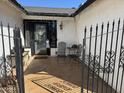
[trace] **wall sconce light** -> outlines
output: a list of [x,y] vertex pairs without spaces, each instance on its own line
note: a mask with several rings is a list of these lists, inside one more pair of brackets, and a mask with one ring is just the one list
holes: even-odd
[[60,30],[64,29],[63,28],[63,22],[61,22],[60,25]]

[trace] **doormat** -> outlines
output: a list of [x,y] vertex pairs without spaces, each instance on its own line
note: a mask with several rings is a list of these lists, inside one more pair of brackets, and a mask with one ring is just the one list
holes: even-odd
[[39,56],[35,57],[35,59],[47,59],[49,57],[47,56]]
[[32,80],[32,82],[45,89],[52,93],[80,93],[81,92],[81,88],[78,86],[67,81],[65,81],[56,77],[45,77],[41,78]]

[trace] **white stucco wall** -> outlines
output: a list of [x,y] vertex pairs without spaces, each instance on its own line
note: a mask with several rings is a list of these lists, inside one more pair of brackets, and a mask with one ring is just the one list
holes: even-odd
[[[121,19],[121,24],[120,29],[122,29],[122,22],[124,18],[124,0],[98,0],[96,1],[88,7],[75,17],[76,23],[77,27],[76,25],[77,32],[78,42],[81,43],[83,39],[84,31],[85,26],[87,26],[88,30],[87,31],[87,37],[89,37],[89,28],[92,24],[93,28],[93,36],[95,36],[95,27],[97,23],[99,26],[100,27],[103,21],[104,23],[104,33],[106,33],[106,27],[108,20],[110,23],[110,30],[109,30],[111,33],[112,29],[112,20],[115,20],[116,22],[115,26],[115,30],[117,30],[117,21],[118,21],[120,17]],[[116,85],[117,74],[118,64],[118,57],[115,64],[116,68],[115,66],[114,84],[114,89]],[[103,65],[104,54],[105,44],[105,35],[103,38],[102,54],[102,58],[101,65]],[[119,51],[121,39],[121,36],[122,30],[120,30],[119,39],[118,47],[117,56],[119,56]],[[94,53],[94,47],[95,41],[94,43],[95,38],[92,38],[92,43],[91,50],[92,56]],[[113,49],[111,50],[115,50],[116,37],[117,33],[118,32],[114,32]],[[120,85],[121,81],[122,69],[120,69],[119,81],[118,86],[118,91],[120,91]],[[100,46],[99,45],[100,37],[98,37],[97,49],[97,53],[95,54],[99,55]],[[111,34],[109,34],[108,47],[109,51],[110,50],[110,46]],[[111,84],[112,76],[110,73],[109,84]],[[101,31],[100,29],[102,28],[99,28],[98,32],[98,36],[99,35]],[[86,53],[87,51],[88,53],[88,49],[89,47],[87,44]],[[87,38],[87,43],[88,45],[89,44],[89,40]],[[123,88],[122,93],[124,93],[124,89]],[[102,76],[104,74],[101,74],[101,78]],[[106,74],[105,77],[107,76]],[[123,85],[124,87],[124,82]]]
[[74,18],[76,18],[77,29],[78,37],[79,42],[82,42],[82,37],[84,29],[85,26],[89,27],[89,26],[93,25],[93,26],[97,24],[97,23],[100,24],[103,22],[106,24],[109,20],[111,22],[114,18],[114,20],[118,20],[120,17],[123,21],[124,17],[124,8],[123,3],[124,5],[124,0],[98,0],[94,2],[94,3],[89,6]]
[[[23,19],[27,19],[38,20],[57,20],[57,42],[59,42],[63,41],[67,43],[67,46],[69,46],[73,44],[76,44],[77,42],[77,35],[75,26],[75,22],[74,18],[70,17],[54,17],[40,16],[29,16],[25,15],[24,17],[23,15]],[[55,56],[57,49],[53,48],[51,50],[51,55],[54,56]],[[63,28],[61,31],[60,27],[61,21],[63,24]]]
[[[22,25],[22,20],[21,16],[22,12],[15,8],[11,3],[6,0],[0,0],[0,22],[4,23],[3,24],[3,33],[4,35],[8,35],[8,28],[7,27],[9,22],[10,26],[10,33],[12,37],[13,35],[13,30],[15,27],[15,26],[20,28],[22,33],[23,23]],[[9,51],[9,48],[8,37],[4,37],[5,51],[7,56],[10,52]],[[0,55],[1,57],[3,53],[1,52],[3,51],[2,48],[2,40],[1,42],[2,38],[1,40],[1,35],[0,36]],[[12,47],[13,49],[13,39],[11,39]],[[22,40],[24,44],[24,40],[22,38]],[[1,29],[0,30],[0,34],[1,34]],[[23,35],[22,36],[23,38]]]

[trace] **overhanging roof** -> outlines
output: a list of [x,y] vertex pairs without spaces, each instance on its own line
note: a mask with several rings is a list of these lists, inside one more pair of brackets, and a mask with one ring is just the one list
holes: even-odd
[[28,12],[27,16],[28,15],[37,16],[47,16],[60,17],[73,17],[71,15],[63,13],[47,13],[35,12]]
[[[80,7],[76,10],[77,9],[70,9],[72,8],[68,9],[64,10],[65,9],[57,8],[45,8],[44,10],[48,9],[46,10],[48,11],[42,11],[39,9],[37,9],[41,7],[34,8],[34,7],[27,8],[22,6],[15,0],[7,0],[9,1],[22,11],[28,15],[44,16],[50,16],[65,17],[75,17],[77,15],[90,5],[97,0],[88,0]],[[52,11],[55,10],[57,11]]]
[[23,7],[26,8],[24,9],[28,11],[29,15],[34,15],[47,16],[56,16],[54,15],[59,16],[64,16],[62,17],[70,16],[74,13],[76,13],[74,12],[78,9],[64,8],[55,8],[41,7]]
[[24,7],[19,4],[16,0],[7,0],[10,2],[14,5],[19,9],[25,13],[27,14],[28,13],[24,8]]
[[75,16],[78,15],[78,14],[90,5],[96,1],[97,0],[87,0],[82,6],[78,8],[76,12],[71,15]]

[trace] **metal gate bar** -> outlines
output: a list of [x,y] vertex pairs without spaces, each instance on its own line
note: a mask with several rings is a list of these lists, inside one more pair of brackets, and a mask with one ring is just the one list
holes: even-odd
[[[121,32],[119,30],[120,29],[120,20],[118,21],[117,38],[116,37],[115,58],[114,58],[114,68],[113,68],[113,73],[112,73],[112,83],[111,83],[111,86],[112,86],[111,88],[111,93],[112,93],[113,81],[114,81],[115,60],[116,61],[116,56],[117,56],[118,40],[119,39],[119,32]],[[113,26],[114,26],[115,23],[113,23]],[[115,28],[113,27],[113,28]],[[113,32],[114,33],[114,31]],[[108,74],[110,74],[108,73]],[[114,30],[114,29],[113,29]]]
[[[113,20],[112,27],[112,34],[111,38],[110,51],[112,51],[113,46],[113,42],[114,32],[115,26],[115,22]],[[109,78],[109,76],[110,75],[108,71],[107,79],[106,92],[107,93],[108,91],[107,92],[108,88]],[[115,55],[117,51],[117,49],[118,39],[119,33],[117,35],[116,46]],[[110,68],[110,67],[111,62],[110,64],[111,60],[112,53],[110,52],[109,64],[108,68]],[[111,87],[111,91],[112,93],[112,89]],[[119,21],[119,23],[120,23],[120,22]],[[116,57],[115,56],[115,58],[116,58]]]
[[105,74],[104,71],[105,73],[104,69],[105,71],[105,63],[106,59],[105,61],[107,49],[108,43],[108,37],[109,27],[109,23],[108,21],[107,28],[107,34],[106,38],[105,51],[104,62],[103,73],[102,86],[101,93],[103,93],[103,86]]
[[82,60],[82,82],[81,93],[84,93],[84,66],[85,56],[84,57],[83,55],[85,55],[86,44],[86,30],[88,29],[85,28],[84,36],[83,43],[83,48]]
[[4,79],[3,81],[6,82],[4,83],[5,85],[3,86],[7,86],[6,83],[7,75],[6,66],[5,51],[4,41],[3,30],[3,25],[1,21],[1,31],[2,39],[2,43],[3,55],[4,68],[5,73],[4,74],[6,75],[3,75]]
[[99,57],[100,55],[99,62],[98,72],[97,81],[97,88],[96,93],[98,93],[99,80],[100,69],[101,59],[101,55],[102,47],[103,35],[104,24],[102,22],[101,31],[101,35],[100,44],[100,48]]
[[16,62],[16,71],[17,77],[19,88],[19,93],[25,93],[24,84],[24,78],[23,67],[22,54],[22,47],[21,43],[20,32],[19,28],[15,28],[14,33],[14,37],[17,37],[15,38],[14,38],[15,48]]
[[11,72],[13,78],[13,68],[12,63],[13,65],[12,61],[11,48],[11,42],[10,31],[10,27],[8,23],[8,33],[9,45],[10,57],[10,63],[11,61],[10,65],[11,63],[11,70],[12,68]]
[[87,93],[88,93],[89,87],[89,73],[90,67],[89,69],[90,64],[90,60],[91,52],[90,54],[91,50],[91,45],[92,37],[91,39],[92,35],[92,25],[90,28],[90,35],[89,48],[89,56],[88,69],[88,74],[87,78],[88,76],[87,83]]

